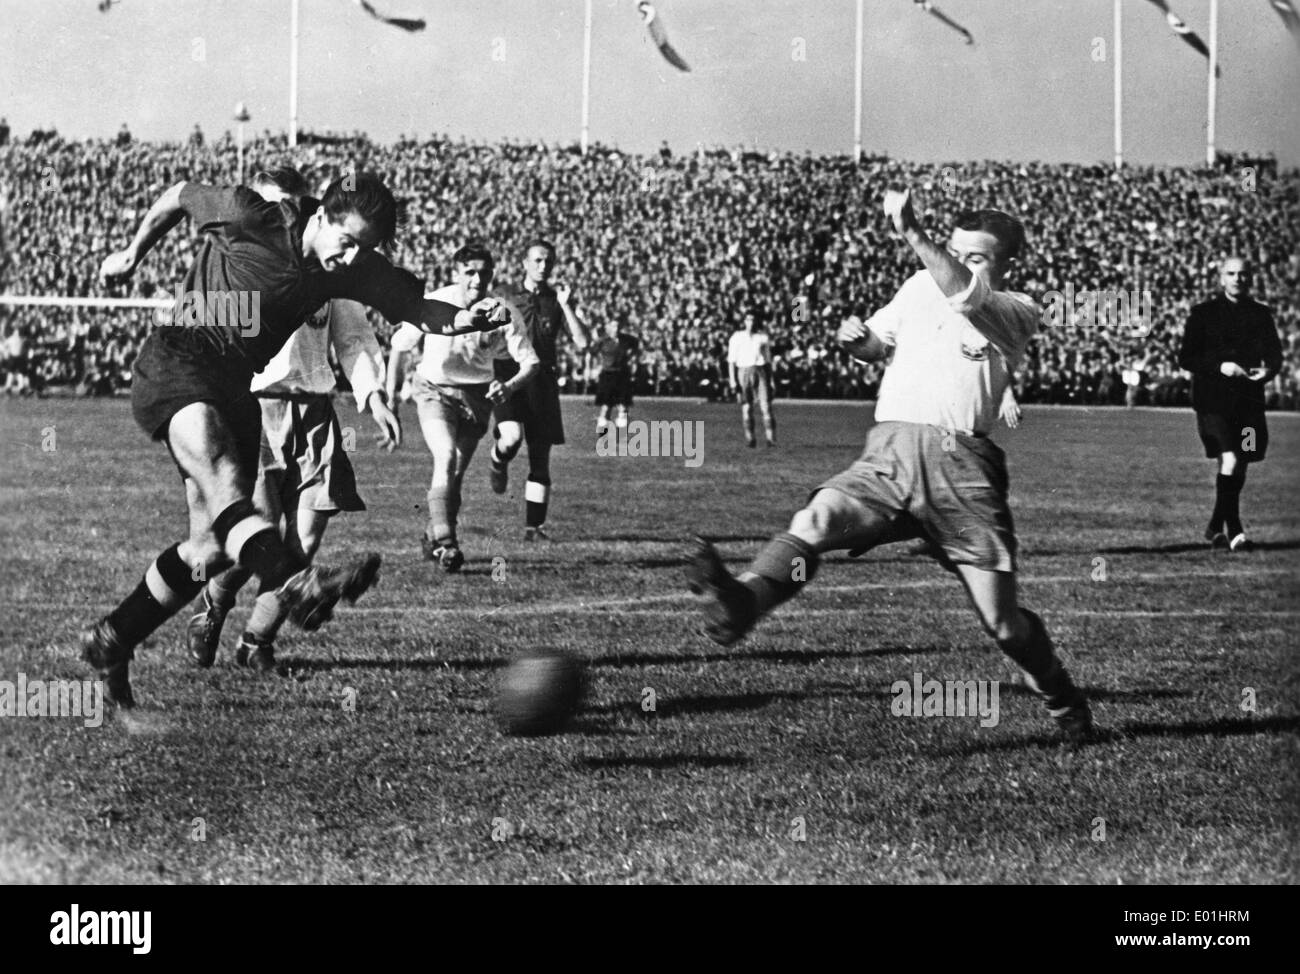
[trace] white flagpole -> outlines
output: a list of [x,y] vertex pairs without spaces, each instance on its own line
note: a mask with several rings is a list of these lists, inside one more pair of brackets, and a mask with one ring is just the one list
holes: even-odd
[[297,146],[298,124],[298,65],[299,43],[299,0],[291,0],[291,30],[290,73],[290,124],[288,138],[289,147]]
[[586,156],[589,140],[590,75],[591,68],[592,0],[585,0],[584,41],[582,91],[581,137],[580,142],[581,153]]
[[860,162],[862,150],[862,95],[863,73],[863,0],[857,0],[856,14],[855,81],[854,153],[854,163]]
[[1114,162],[1117,169],[1122,168],[1123,162],[1122,117],[1122,0],[1114,0],[1113,9],[1113,46],[1114,74],[1113,86],[1114,112]]
[[1213,168],[1216,162],[1215,141],[1215,127],[1217,104],[1217,84],[1218,62],[1217,43],[1218,21],[1218,0],[1211,0],[1210,9],[1208,83],[1207,116],[1207,141],[1206,160],[1207,166]]

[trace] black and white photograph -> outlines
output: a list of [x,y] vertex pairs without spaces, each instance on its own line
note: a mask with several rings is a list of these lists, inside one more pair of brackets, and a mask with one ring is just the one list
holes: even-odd
[[[1121,887],[1087,918],[1087,943],[1116,955],[1171,946],[1247,958],[1258,921],[1231,891],[1295,885],[1300,868],[1300,0],[0,0],[0,885],[45,888],[57,904],[22,934],[37,943],[149,954],[159,919],[103,892],[180,886],[687,885],[967,887]],[[1128,887],[1216,888],[1178,901]]]

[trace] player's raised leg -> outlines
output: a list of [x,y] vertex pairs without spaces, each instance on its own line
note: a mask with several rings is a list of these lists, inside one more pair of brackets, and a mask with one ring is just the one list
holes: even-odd
[[712,545],[700,538],[693,541],[687,572],[688,585],[694,593],[707,596],[705,633],[721,645],[731,645],[749,632],[763,614],[795,596],[816,574],[821,553],[848,548],[857,553],[898,538],[897,520],[834,488],[819,489],[807,506],[794,515],[788,530],[771,538],[743,573],[733,578]]
[[957,564],[955,568],[963,582],[982,625],[1003,652],[1016,663],[1025,674],[1027,685],[1041,697],[1064,736],[1071,741],[1085,741],[1093,731],[1090,709],[1085,696],[1074,683],[1057,655],[1043,620],[1037,614],[1018,606],[1016,575],[1012,572],[990,571],[967,564]]

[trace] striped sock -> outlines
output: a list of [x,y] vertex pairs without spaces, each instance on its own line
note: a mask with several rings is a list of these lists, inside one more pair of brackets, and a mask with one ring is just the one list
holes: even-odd
[[148,568],[142,580],[132,592],[107,618],[124,649],[134,648],[179,610],[193,600],[204,587],[204,581],[193,577],[195,572],[178,554],[179,545],[173,545],[160,554]]
[[526,522],[526,527],[539,527],[545,524],[549,507],[550,487],[549,482],[544,484],[530,478],[525,484]]

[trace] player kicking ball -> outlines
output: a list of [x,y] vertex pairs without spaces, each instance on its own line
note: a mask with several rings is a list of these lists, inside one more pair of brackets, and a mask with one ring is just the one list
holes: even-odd
[[[331,348],[350,382],[359,412],[369,411],[380,432],[379,443],[390,451],[401,444],[401,425],[385,400],[382,352],[361,304],[338,298],[326,304],[311,322],[299,328],[266,367],[254,377],[251,390],[259,402],[262,415],[261,455],[253,499],[256,509],[275,525],[284,522],[283,539],[302,564],[312,563],[331,517],[342,511],[364,511],[332,401],[336,383],[330,361]],[[187,648],[196,665],[206,669],[214,664],[225,619],[251,574],[238,565],[209,580],[200,601],[200,608],[187,625]],[[288,613],[277,592],[262,581],[249,622],[234,651],[235,664],[270,673],[275,667],[274,640]],[[286,199],[298,205],[307,192],[307,182],[295,168],[283,167],[256,173],[250,186],[271,203]]]
[[238,564],[275,592],[293,624],[310,631],[327,622],[339,600],[353,602],[375,583],[380,557],[371,553],[340,570],[304,564],[252,501],[260,453],[262,412],[249,386],[302,323],[332,298],[348,298],[376,308],[392,322],[417,321],[426,328],[448,334],[496,328],[510,320],[507,310],[486,304],[473,312],[423,298],[424,284],[411,273],[393,267],[376,249],[393,240],[398,222],[398,204],[383,182],[370,174],[349,174],[329,185],[322,200],[268,202],[246,187],[220,188],[185,181],[172,186],[150,207],[129,247],[105,258],[99,275],[106,285],[126,281],[157,242],[188,215],[202,236],[197,255],[188,269],[174,325],[152,330],[133,366],[132,405],[135,419],[148,435],[166,445],[183,479],[189,515],[189,537],[167,548],[150,565],[137,587],[107,616],[81,634],[82,657],[100,672],[108,698],[123,709],[135,706],[128,668],[137,645],[199,594],[208,578]]
[[743,574],[733,578],[710,543],[695,540],[687,575],[692,590],[707,597],[705,633],[725,646],[744,637],[764,614],[798,593],[814,576],[822,553],[844,549],[856,556],[875,546],[920,535],[934,543],[940,562],[959,576],[986,631],[1024,672],[1026,684],[1041,696],[1065,738],[1079,744],[1093,734],[1089,705],[1060,662],[1041,617],[1018,605],[1015,565],[1016,540],[1007,499],[1008,482],[1003,453],[990,439],[1011,375],[1040,324],[1041,313],[1027,296],[1002,290],[1004,278],[1024,245],[1024,229],[1017,219],[993,209],[959,215],[947,248],[935,243],[920,225],[907,192],[889,191],[884,200],[885,213],[925,265],[867,323],[851,317],[841,327],[836,339],[862,362],[892,358],[885,373],[863,455],[851,467],[822,484],[784,532],[771,539]]
[[[478,444],[488,431],[493,406],[503,403],[535,377],[540,363],[518,317],[501,329],[451,337],[427,334],[412,324],[403,324],[392,337],[388,376],[388,396],[394,404],[406,354],[422,346],[422,355],[413,383],[420,425],[434,462],[428,498],[429,521],[420,541],[423,555],[447,573],[459,572],[465,560],[456,535],[464,476]],[[429,298],[460,307],[473,307],[487,295],[496,268],[492,253],[481,245],[467,244],[452,255],[455,283],[430,293]],[[495,361],[508,359],[519,368],[507,381],[499,381],[494,375]]]

